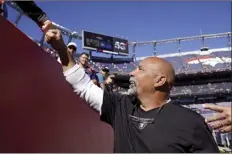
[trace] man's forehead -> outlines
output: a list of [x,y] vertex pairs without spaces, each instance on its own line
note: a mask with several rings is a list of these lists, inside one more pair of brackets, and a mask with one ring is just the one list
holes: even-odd
[[151,66],[150,65],[154,66],[155,64],[151,59],[147,58],[143,60],[139,63],[139,66],[142,66],[140,67],[145,66],[143,67],[147,66]]

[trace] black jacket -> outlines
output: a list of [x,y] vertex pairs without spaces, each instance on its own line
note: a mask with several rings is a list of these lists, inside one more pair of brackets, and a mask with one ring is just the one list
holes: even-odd
[[43,12],[43,10],[36,5],[34,1],[12,1],[17,4],[22,11],[30,18],[40,26],[41,26],[44,21],[48,20],[48,18],[45,12]]

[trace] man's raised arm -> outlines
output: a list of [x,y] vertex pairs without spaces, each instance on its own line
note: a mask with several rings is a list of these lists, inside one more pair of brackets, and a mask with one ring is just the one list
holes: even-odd
[[101,113],[101,108],[103,101],[103,90],[97,86],[90,80],[89,76],[85,73],[84,69],[79,66],[75,61],[73,57],[69,51],[68,53],[68,49],[64,42],[60,31],[56,29],[51,29],[46,32],[45,37],[45,41],[49,43],[58,53],[60,57],[64,74],[64,75],[66,79],[72,86],[75,92],[83,99],[92,107]]
[[40,27],[43,32],[45,32],[50,28],[52,27],[52,23],[47,16],[45,12],[43,12],[43,10],[39,7],[38,7],[34,1],[12,1],[17,4],[20,9],[30,18],[35,22],[36,22],[39,27]]

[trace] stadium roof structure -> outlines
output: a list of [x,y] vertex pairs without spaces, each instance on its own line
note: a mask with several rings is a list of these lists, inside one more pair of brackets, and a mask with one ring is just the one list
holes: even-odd
[[[223,48],[220,48],[210,49],[206,51],[197,50],[184,52],[179,52],[167,54],[157,55],[157,57],[163,58],[172,57],[181,56],[195,54],[202,55],[206,55],[216,52],[224,52],[231,51],[231,47],[227,47]],[[145,56],[141,57],[136,57],[135,61],[136,59],[136,61],[140,61],[146,58],[146,57],[150,57],[148,56]]]
[[132,46],[135,45],[139,46],[143,45],[156,44],[156,45],[163,44],[171,43],[182,42],[196,40],[207,39],[220,38],[224,37],[231,36],[231,32],[227,32],[223,33],[209,34],[200,35],[196,36],[191,36],[178,38],[168,39],[161,40],[145,41],[132,42],[128,43]]

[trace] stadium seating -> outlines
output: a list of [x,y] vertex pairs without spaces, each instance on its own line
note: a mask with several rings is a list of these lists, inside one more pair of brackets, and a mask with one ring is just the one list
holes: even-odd
[[[168,61],[172,64],[175,70],[176,74],[184,73],[186,74],[191,73],[205,72],[220,71],[227,70],[231,70],[231,50],[227,48],[227,50],[219,49],[214,49],[208,52],[206,51],[203,52],[199,50],[200,51],[190,52],[186,52],[187,54],[176,53],[175,55],[163,57],[162,55],[158,55],[158,57],[162,57],[166,59]],[[112,69],[112,72],[117,72],[126,73],[130,72],[135,69],[138,65],[140,61],[140,60],[137,61],[129,63],[116,64],[110,63],[112,64],[103,63],[99,63],[99,66],[103,65],[104,66],[110,66],[108,67]]]
[[[195,52],[186,52],[187,54],[176,53],[174,56],[166,56],[158,55],[158,57],[162,57],[168,61],[172,64],[175,70],[176,74],[180,74],[182,73],[189,74],[198,73],[209,72],[218,71],[231,70],[231,50],[227,48],[223,49],[215,49],[210,52],[206,53],[202,53],[200,50]],[[122,73],[128,73],[135,69],[139,64],[140,60],[128,63],[117,64],[111,63],[105,63],[95,62],[91,60],[90,61],[90,66],[91,66],[97,71],[98,71],[103,67],[108,67],[111,72]],[[52,49],[53,48],[47,47],[45,48],[44,48],[46,52],[50,53],[53,57],[57,57],[57,52]]]
[[173,87],[172,92],[171,90],[171,95],[174,96],[189,94],[195,95],[206,94],[214,94],[220,92],[220,93],[225,92],[231,92],[231,88],[232,86],[231,82],[223,82],[221,83],[210,83],[202,85],[193,85],[181,86]]

